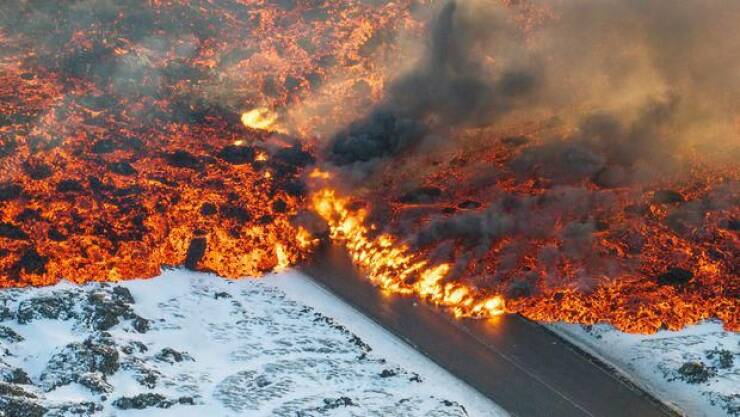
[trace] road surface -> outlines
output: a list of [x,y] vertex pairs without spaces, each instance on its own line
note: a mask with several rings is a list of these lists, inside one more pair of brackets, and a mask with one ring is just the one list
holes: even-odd
[[563,340],[543,327],[517,315],[508,315],[490,320],[461,320],[413,298],[387,294],[377,289],[354,268],[345,252],[338,247],[330,246],[317,256],[304,270],[309,276],[427,356],[444,368],[484,394],[514,416],[535,417],[676,417],[675,413],[592,357]]

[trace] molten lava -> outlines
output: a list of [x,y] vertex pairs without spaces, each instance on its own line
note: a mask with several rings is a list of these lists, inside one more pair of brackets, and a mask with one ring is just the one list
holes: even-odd
[[[380,157],[396,158],[376,163],[361,155],[357,167],[337,168],[325,153],[323,139],[380,104],[407,59],[403,44],[427,28],[423,1],[372,2],[351,0],[241,1],[89,1],[84,8],[73,2],[13,2],[0,12],[0,287],[54,284],[59,281],[116,280],[156,276],[163,267],[183,266],[232,278],[254,276],[295,265],[312,254],[320,239],[304,221],[310,211],[328,224],[329,238],[343,245],[372,282],[390,293],[421,298],[461,317],[487,318],[512,311],[536,320],[611,324],[630,333],[674,329],[705,319],[719,318],[729,330],[740,330],[739,226],[740,218],[740,173],[736,162],[716,165],[699,150],[676,152],[677,160],[652,160],[644,166],[611,143],[582,144],[555,114],[532,122],[512,122],[496,130],[481,128],[473,121],[437,134],[456,146],[438,148],[382,134],[425,123],[443,125],[463,110],[466,101],[437,100],[435,110],[412,122],[385,116],[355,141]],[[514,20],[532,33],[550,14],[524,1],[501,3],[520,6]],[[669,162],[682,165],[681,175],[658,175],[632,183],[624,172],[644,173]],[[508,74],[497,84],[513,96],[526,89],[530,78]],[[641,127],[604,123],[621,137],[632,141]],[[421,71],[427,81],[458,68],[463,61]],[[471,66],[483,73],[502,64],[490,55]],[[481,90],[464,75],[450,85],[468,93]],[[371,169],[375,171],[358,185],[348,178]],[[389,143],[392,150],[376,149],[367,136]],[[562,170],[563,160],[576,166],[579,176]],[[497,96],[491,101],[506,110],[509,103]],[[740,117],[735,116],[735,137],[740,134]],[[663,132],[657,127],[647,135],[658,137]]]
[[397,242],[393,236],[386,234],[370,237],[371,225],[366,224],[366,213],[362,210],[355,212],[349,210],[350,199],[336,196],[334,190],[324,189],[312,195],[313,209],[328,222],[331,239],[341,243],[346,247],[354,263],[364,271],[372,282],[381,288],[395,294],[416,295],[425,300],[450,310],[457,317],[468,317],[489,318],[504,313],[504,301],[500,296],[488,294],[459,283],[444,280],[450,269],[450,264],[431,265],[410,250],[408,246]]

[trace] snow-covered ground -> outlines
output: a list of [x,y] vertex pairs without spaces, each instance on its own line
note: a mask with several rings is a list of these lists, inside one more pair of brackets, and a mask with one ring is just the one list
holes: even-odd
[[80,287],[65,283],[49,288],[0,291],[0,417],[67,416],[359,416],[505,416],[498,407],[299,273],[287,272],[258,280],[226,281],[211,275],[177,270],[163,273],[160,278],[111,284],[91,284]]
[[607,325],[587,326],[560,324],[548,325],[552,330],[614,367],[647,391],[687,416],[700,417],[740,416],[740,334],[724,331],[721,324],[716,322],[706,322],[680,331],[662,331],[652,335],[635,335],[622,333]]

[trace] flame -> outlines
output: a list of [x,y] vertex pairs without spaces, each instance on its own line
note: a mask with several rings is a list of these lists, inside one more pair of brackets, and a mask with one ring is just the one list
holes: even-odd
[[457,282],[445,282],[445,278],[452,266],[448,264],[431,265],[414,254],[407,245],[397,242],[395,238],[387,233],[374,238],[369,237],[372,227],[365,224],[367,213],[363,210],[353,212],[349,210],[349,199],[337,196],[336,191],[329,189],[323,189],[313,194],[312,201],[314,210],[327,221],[332,239],[343,244],[347,249],[354,263],[363,270],[374,284],[389,292],[402,295],[416,295],[429,302],[449,310],[457,317],[491,318],[502,314],[506,311],[504,299],[499,295],[492,295]]
[[283,245],[279,243],[275,243],[275,253],[277,260],[274,269],[275,272],[279,272],[283,271],[289,267],[292,263],[288,253]]
[[324,180],[328,180],[332,178],[332,174],[330,172],[322,170],[319,168],[314,168],[309,174],[309,178],[314,179]]
[[[135,12],[121,5],[114,25],[84,25],[73,19],[49,26],[54,40],[59,33],[68,43],[46,43],[33,32],[0,33],[0,44],[13,45],[0,60],[0,287],[52,284],[63,278],[77,282],[153,277],[166,265],[182,265],[232,278],[259,275],[301,262],[320,242],[305,229],[291,223],[301,211],[314,210],[329,222],[331,238],[342,244],[376,285],[392,293],[423,298],[461,317],[493,317],[507,310],[537,320],[611,324],[624,331],[650,333],[663,328],[676,329],[703,319],[718,318],[731,330],[740,329],[736,259],[738,243],[737,164],[728,169],[710,169],[697,157],[686,158],[696,172],[691,178],[667,179],[647,186],[599,189],[591,182],[566,184],[591,198],[595,205],[585,213],[569,213],[567,205],[547,211],[548,196],[558,187],[537,175],[514,174],[506,164],[521,153],[521,148],[501,145],[500,131],[475,130],[459,133],[472,141],[475,154],[410,156],[378,175],[362,191],[362,199],[389,209],[389,220],[380,234],[364,210],[353,210],[349,198],[327,188],[326,183],[343,180],[338,172],[293,165],[294,141],[308,150],[320,148],[316,137],[352,122],[381,100],[398,61],[408,59],[387,34],[421,35],[425,30],[412,1],[376,2],[319,0],[286,8],[271,2],[251,2],[247,13],[256,30],[244,31],[244,5],[218,2],[153,1]],[[409,248],[400,236],[457,213],[481,214],[488,202],[502,194],[533,200],[531,216],[519,222],[551,222],[551,234],[505,234],[471,259],[469,248],[455,240],[448,263],[431,264],[433,247]],[[155,49],[127,35],[145,30],[172,26],[173,19],[189,28],[208,30],[184,43],[164,37]],[[591,234],[589,258],[570,257],[564,249],[563,228],[568,223],[604,226]],[[430,185],[444,191],[441,199],[414,205],[399,201],[404,184]],[[551,132],[542,126],[514,126],[504,134],[531,138],[530,146]],[[659,283],[657,278],[674,267],[694,276],[686,284]],[[687,204],[656,204],[655,190],[674,189]],[[713,207],[697,220],[681,210],[696,205]],[[240,115],[242,127],[232,111],[243,103],[261,103]],[[494,169],[496,177],[473,181],[475,175]],[[130,68],[137,70],[106,75],[105,68]],[[271,138],[269,151],[251,146]],[[300,131],[300,138],[270,134]],[[540,261],[542,253],[553,255],[550,263]],[[68,12],[60,1],[58,17]],[[740,132],[740,117],[735,117],[736,132]],[[308,182],[308,197],[299,182]]]
[[244,126],[251,129],[268,131],[273,132],[284,132],[284,130],[277,125],[279,115],[275,112],[265,107],[259,107],[243,113],[241,116],[241,121]]

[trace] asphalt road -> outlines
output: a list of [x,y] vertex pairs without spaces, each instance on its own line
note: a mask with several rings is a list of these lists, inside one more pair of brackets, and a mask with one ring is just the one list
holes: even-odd
[[345,252],[338,247],[327,247],[304,271],[312,278],[446,369],[478,390],[514,416],[555,417],[676,417],[675,413],[632,384],[620,377],[606,366],[557,336],[542,326],[516,315],[508,315],[492,320],[459,320],[444,312],[410,297],[401,297],[384,293],[373,286],[354,268]]

